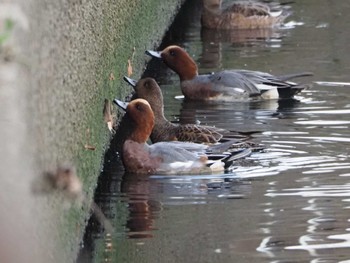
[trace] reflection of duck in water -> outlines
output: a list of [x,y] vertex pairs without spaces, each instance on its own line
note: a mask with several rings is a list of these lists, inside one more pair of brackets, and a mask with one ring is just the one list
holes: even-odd
[[224,9],[221,8],[221,0],[203,0],[203,10],[201,19],[202,27],[216,29],[248,29],[271,28],[281,26],[286,18],[292,13],[277,3],[266,4],[253,1],[244,1],[236,2]]
[[247,29],[233,30],[219,30],[203,28],[201,30],[201,39],[204,44],[206,43],[210,44],[217,43],[226,43],[237,44],[234,46],[274,46],[279,45],[279,42],[288,35],[288,31],[276,28]]
[[[250,180],[237,178],[236,176],[228,175],[228,177],[208,177],[195,175],[184,180],[174,180],[174,176],[169,179],[165,176],[161,176],[157,178],[141,175],[125,173],[122,179],[120,187],[121,202],[127,206],[127,216],[125,224],[127,237],[136,239],[145,238],[153,238],[153,230],[166,231],[167,226],[157,223],[158,218],[173,216],[166,211],[172,210],[170,206],[202,205],[205,202],[209,201],[211,203],[216,201],[221,203],[223,198],[238,199],[251,195],[252,185]],[[213,196],[220,196],[217,199]],[[179,179],[183,177],[175,176]],[[198,202],[199,197],[202,202]]]
[[150,184],[149,177],[139,176],[132,174],[125,174],[121,183],[121,193],[125,195],[128,204],[129,216],[126,223],[126,226],[129,230],[128,236],[131,238],[149,238],[153,237],[152,231],[155,229],[154,224],[157,214],[162,208],[162,204],[158,201],[150,199]]
[[[228,129],[231,127],[240,127],[242,132],[251,132],[251,138],[248,140],[252,143],[261,142],[264,131],[276,130],[276,127],[271,127],[269,119],[278,119],[289,118],[294,115],[296,110],[302,104],[299,100],[292,98],[294,99],[272,100],[266,100],[243,102],[238,102],[234,104],[226,103],[219,104],[209,103],[204,103],[196,101],[183,101],[179,116],[177,116],[180,123],[184,123],[193,122],[199,119],[204,121],[209,125],[219,125],[224,128]],[[251,131],[257,131],[254,133]]]

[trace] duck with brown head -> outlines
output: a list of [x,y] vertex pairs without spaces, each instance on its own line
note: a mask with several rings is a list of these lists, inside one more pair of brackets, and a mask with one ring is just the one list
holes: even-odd
[[304,89],[309,87],[309,85],[300,84],[289,81],[289,79],[299,77],[310,76],[313,74],[309,72],[296,73],[278,77],[265,72],[245,70],[226,70],[211,74],[199,75],[197,66],[195,62],[183,48],[172,45],[159,52],[155,51],[146,51],[146,54],[156,58],[161,58],[167,66],[178,74],[180,79],[180,84],[182,92],[186,99],[204,101],[208,100],[221,101],[238,101],[254,99],[271,99],[290,98]]
[[[123,79],[134,88],[135,92],[132,99],[139,98],[147,100],[152,108],[155,118],[155,122],[154,127],[150,136],[152,143],[163,141],[187,141],[199,143],[215,143],[231,140],[233,144],[233,139],[237,140],[236,146],[239,147],[250,145],[246,140],[250,138],[250,132],[243,133],[226,130],[211,126],[198,125],[192,124],[175,124],[168,121],[164,115],[164,107],[163,96],[160,88],[156,81],[152,78],[145,78],[138,81],[133,80],[127,77]],[[254,145],[255,148],[258,145]]]
[[127,104],[126,111],[127,116],[132,123],[133,129],[124,143],[122,149],[122,160],[127,172],[141,174],[172,174],[195,173],[211,173],[215,171],[222,172],[231,165],[234,160],[244,157],[250,154],[251,150],[247,149],[231,152],[226,150],[230,148],[231,142],[227,142],[219,145],[210,146],[206,145],[187,142],[161,142],[150,145],[147,144],[147,140],[152,131],[154,123],[154,115],[150,105],[145,99],[136,99]]

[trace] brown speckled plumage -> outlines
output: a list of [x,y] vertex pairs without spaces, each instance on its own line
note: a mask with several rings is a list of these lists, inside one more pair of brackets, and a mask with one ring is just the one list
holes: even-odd
[[[276,3],[270,4],[261,3],[254,1],[242,1],[236,2],[224,9],[221,8],[221,0],[203,0],[204,2],[203,10],[201,20],[203,27],[214,29],[247,29],[270,28],[280,26],[291,13]],[[272,6],[275,10],[270,10]]]

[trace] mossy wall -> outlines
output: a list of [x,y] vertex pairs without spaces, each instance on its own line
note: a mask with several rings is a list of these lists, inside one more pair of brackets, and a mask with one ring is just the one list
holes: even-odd
[[[121,79],[127,72],[128,60],[131,60],[133,72],[132,77],[138,79],[142,73],[148,58],[144,55],[144,51],[157,46],[183,0],[15,0],[7,3],[0,3],[0,9],[7,10],[0,17],[2,22],[8,19],[14,22],[14,27],[9,38],[1,44],[0,81],[0,121],[1,127],[0,136],[4,142],[0,152],[1,170],[1,206],[4,210],[0,217],[0,230],[2,234],[0,241],[2,260],[6,262],[74,262],[89,212],[89,207],[67,201],[58,193],[46,195],[34,195],[31,189],[33,183],[43,172],[55,168],[59,163],[68,162],[76,166],[77,174],[84,184],[84,194],[91,200],[101,166],[103,154],[110,136],[102,114],[104,99],[123,98],[132,91]],[[93,146],[94,150],[86,149],[85,145]]]

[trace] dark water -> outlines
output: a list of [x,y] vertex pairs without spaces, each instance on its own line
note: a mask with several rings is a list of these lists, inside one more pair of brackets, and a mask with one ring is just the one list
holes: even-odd
[[[185,123],[198,123],[239,130],[262,130],[253,140],[267,145],[267,152],[253,154],[231,174],[211,176],[154,177],[146,178],[123,174],[122,167],[115,156],[107,155],[105,166],[96,195],[96,200],[117,230],[112,237],[106,237],[100,225],[91,218],[79,262],[350,262],[350,162],[349,158],[350,140],[350,86],[323,86],[314,84],[313,88],[302,93],[293,100],[234,103],[186,103],[173,97],[181,94],[178,77],[164,67],[160,61],[151,61],[146,75],[156,77],[162,88],[166,102],[165,112],[169,120]],[[349,47],[350,1],[318,0],[297,1],[292,6],[295,14],[289,19],[303,24],[294,27],[273,32],[256,32],[255,39],[250,32],[227,32],[201,31],[199,22],[200,12],[200,1],[196,0],[186,4],[182,13],[163,45],[178,44],[184,47],[198,63],[200,72],[208,72],[221,69],[244,68],[282,74],[304,71],[315,72],[312,78],[300,79],[300,82],[325,81],[350,82],[350,56]]]

